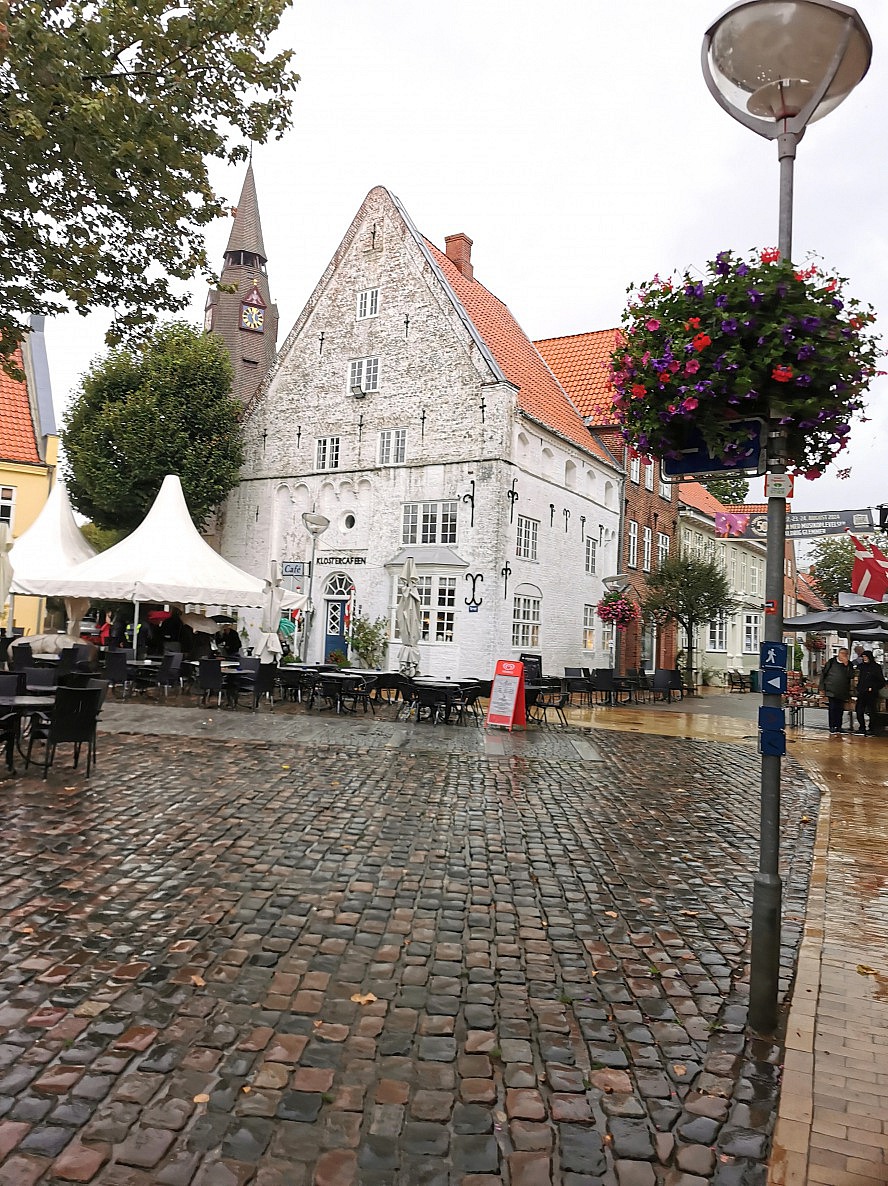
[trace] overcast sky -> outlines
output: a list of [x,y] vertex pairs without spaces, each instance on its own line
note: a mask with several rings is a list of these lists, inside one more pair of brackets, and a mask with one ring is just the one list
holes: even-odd
[[[254,162],[272,293],[281,313],[279,345],[295,321],[367,192],[380,183],[400,197],[419,230],[442,248],[445,235],[462,231],[473,239],[474,276],[508,305],[529,337],[537,339],[618,325],[628,283],[703,263],[723,248],[747,250],[777,243],[777,147],[734,122],[708,95],[699,64],[704,29],[724,10],[719,0],[625,0],[620,4],[591,0],[374,0],[298,0],[283,21],[280,40],[294,48],[301,78],[292,128],[283,140],[255,149]],[[888,108],[888,7],[883,0],[860,0],[858,7],[875,45],[869,75],[837,110],[807,131],[796,162],[794,258],[801,262],[813,251],[852,282],[852,291],[881,311],[888,338],[885,124]],[[815,483],[801,482],[793,506],[799,510],[858,508],[887,501],[888,379],[873,386],[869,423],[854,425],[851,448],[839,464],[853,468],[844,482],[832,471]],[[50,320],[47,341],[57,410],[61,413],[78,377],[103,346],[107,315]],[[243,169],[214,172],[217,187],[235,204],[243,179]],[[209,235],[210,261],[219,268],[230,225],[217,225]],[[206,290],[196,285],[190,317],[201,323]]]

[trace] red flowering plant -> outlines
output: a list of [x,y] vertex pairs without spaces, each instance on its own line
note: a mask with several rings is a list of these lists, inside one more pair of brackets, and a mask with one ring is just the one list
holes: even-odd
[[786,458],[791,470],[815,479],[847,445],[851,418],[863,410],[865,393],[876,368],[878,341],[871,328],[875,318],[872,309],[845,293],[846,280],[812,266],[801,270],[772,249],[746,259],[725,250],[708,264],[703,279],[689,274],[630,287],[630,302],[623,316],[623,340],[610,358],[615,410],[624,438],[642,457],[677,458],[693,436],[701,434],[710,455],[741,466],[750,449],[749,433],[740,422],[755,417],[776,420],[786,433]]
[[597,605],[596,612],[599,618],[604,622],[613,624],[618,630],[626,630],[630,624],[638,620],[641,615],[640,606],[628,598],[623,593],[612,591],[606,594]]

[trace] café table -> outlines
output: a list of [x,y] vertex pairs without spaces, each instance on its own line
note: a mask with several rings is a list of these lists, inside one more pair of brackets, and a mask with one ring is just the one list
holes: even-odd
[[[345,709],[344,700],[348,695],[350,690],[363,682],[363,673],[350,673],[341,671],[321,671],[309,702],[309,707],[313,707],[315,699],[319,694],[338,715]],[[333,695],[327,695],[322,689],[326,683]]]
[[7,735],[5,750],[6,765],[9,770],[14,772],[14,760],[15,748],[19,741],[22,717],[30,713],[34,713],[51,709],[55,702],[55,693],[39,695],[24,694],[11,696],[0,696],[0,716],[12,714],[16,717],[14,727]]

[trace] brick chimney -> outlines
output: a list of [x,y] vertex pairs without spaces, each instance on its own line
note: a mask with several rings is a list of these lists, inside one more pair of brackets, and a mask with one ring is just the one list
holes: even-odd
[[466,279],[473,280],[473,268],[471,262],[471,250],[473,241],[463,232],[445,237],[445,252],[447,257],[457,268]]

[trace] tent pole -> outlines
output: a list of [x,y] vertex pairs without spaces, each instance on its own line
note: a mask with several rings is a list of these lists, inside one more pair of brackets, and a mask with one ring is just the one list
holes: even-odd
[[139,618],[139,602],[137,599],[134,603],[133,641],[133,648],[135,657],[138,658],[138,640]]

